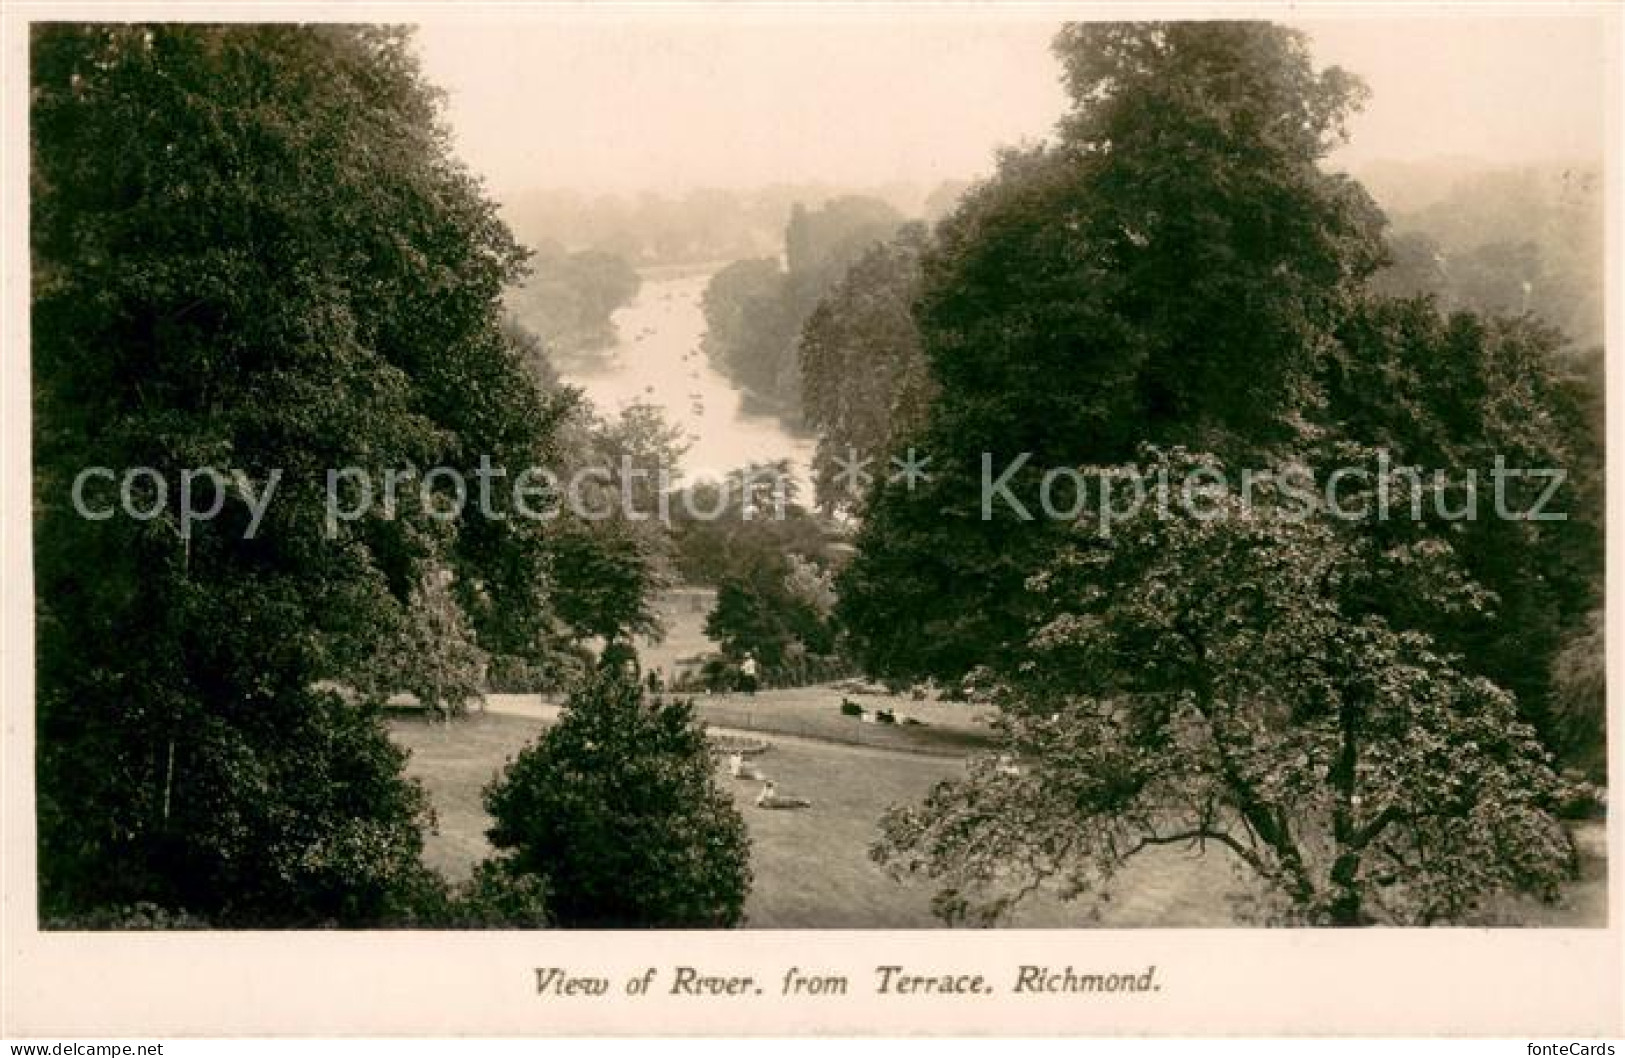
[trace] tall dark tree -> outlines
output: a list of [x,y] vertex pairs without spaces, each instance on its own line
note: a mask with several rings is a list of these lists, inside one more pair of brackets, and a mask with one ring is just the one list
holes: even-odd
[[[518,467],[546,461],[557,409],[542,398],[501,324],[498,295],[521,271],[522,255],[473,177],[455,162],[404,31],[347,26],[57,25],[37,27],[32,40],[32,211],[38,626],[37,762],[42,911],[49,917],[138,901],[188,909],[221,924],[370,923],[390,916],[402,885],[416,875],[426,804],[374,713],[317,688],[362,666],[396,626],[424,572],[449,567],[484,639],[509,649],[529,649],[545,612],[545,558],[536,526],[513,518],[448,523],[433,512],[450,497],[408,487],[390,512],[381,499],[330,525],[326,512],[327,471],[353,467],[378,483],[386,467]],[[72,509],[69,491],[83,467],[152,468],[138,494],[151,519],[86,520]],[[212,521],[183,522],[175,487],[183,469],[236,469]],[[257,519],[248,501],[269,496]]]
[[1319,167],[1363,90],[1342,70],[1315,71],[1302,34],[1261,23],[1089,24],[1068,26],[1055,42],[1073,105],[1054,144],[1004,155],[995,178],[969,192],[926,256],[918,319],[925,356],[940,392],[925,428],[906,440],[931,458],[929,483],[898,482],[878,490],[841,592],[843,616],[864,664],[887,675],[953,677],[1019,643],[1026,617],[1022,581],[1055,547],[1054,527],[1025,519],[1001,501],[984,512],[982,489],[1025,453],[1029,461],[1004,481],[1011,494],[1035,510],[1040,468],[1120,461],[1141,441],[1186,442],[1231,456],[1268,454],[1294,444],[1321,398],[1317,375],[1358,285],[1381,261],[1380,215],[1358,186]]
[[[890,674],[952,676],[985,664],[1014,766],[992,760],[889,818],[876,854],[901,872],[935,876],[943,915],[994,915],[1048,881],[1073,894],[1105,883],[1128,858],[1159,844],[1222,850],[1263,882],[1283,919],[1331,924],[1462,921],[1491,894],[1511,890],[1553,897],[1574,867],[1574,849],[1554,814],[1580,790],[1556,776],[1548,749],[1565,733],[1595,740],[1596,703],[1571,655],[1556,667],[1573,709],[1547,714],[1553,655],[1594,603],[1600,563],[1600,454],[1594,389],[1566,367],[1561,336],[1534,318],[1444,314],[1433,298],[1396,299],[1373,274],[1382,257],[1380,219],[1358,187],[1316,165],[1358,92],[1342,73],[1314,74],[1298,34],[1264,24],[1069,26],[1057,43],[1077,105],[1056,145],[1015,155],[942,226],[926,265],[919,323],[939,395],[919,436],[935,475],[923,490],[900,482],[877,492],[843,585],[842,612],[869,667]],[[1040,475],[1081,464],[1075,513],[1058,516]],[[1527,517],[1551,479],[1535,470],[1570,475],[1546,522]],[[1140,502],[1107,506],[1107,485],[1134,477]],[[1297,487],[1260,493],[1258,471],[1302,477]],[[1366,484],[1359,498],[1336,492],[1333,471]],[[1405,246],[1410,268],[1425,276],[1426,244]],[[1130,451],[1137,439],[1158,443],[1137,467]]]
[[659,636],[663,630],[652,597],[669,582],[671,546],[665,526],[658,520],[662,482],[672,474],[686,446],[680,431],[667,423],[657,406],[632,403],[613,418],[602,418],[584,407],[569,420],[563,474],[570,482],[559,517],[548,522],[546,547],[554,609],[562,624],[576,636],[626,644],[635,635]]
[[719,583],[716,602],[705,623],[706,634],[720,645],[723,655],[733,661],[753,656],[761,667],[764,679],[771,684],[800,683],[829,666],[835,647],[835,634],[830,615],[834,600],[828,571],[798,554],[764,550],[741,555],[734,570]]

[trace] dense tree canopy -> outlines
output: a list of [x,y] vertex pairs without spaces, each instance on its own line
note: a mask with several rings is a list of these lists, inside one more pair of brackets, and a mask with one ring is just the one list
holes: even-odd
[[1074,26],[1057,43],[1077,103],[1058,144],[1007,157],[997,178],[972,192],[927,253],[917,320],[936,395],[925,426],[906,439],[931,455],[933,479],[921,489],[894,484],[876,494],[841,601],[861,657],[876,672],[954,677],[1017,643],[1025,625],[1023,579],[1055,545],[1053,526],[1019,520],[1001,502],[983,517],[984,486],[1025,452],[1032,456],[1007,485],[1024,505],[1033,505],[1043,468],[1122,460],[1141,442],[1190,443],[1264,467],[1290,452],[1332,470],[1310,451],[1333,452],[1340,440],[1386,447],[1395,463],[1484,474],[1498,454],[1518,468],[1566,468],[1565,524],[1484,520],[1460,528],[1464,561],[1502,600],[1493,617],[1441,633],[1541,716],[1547,658],[1592,604],[1600,565],[1600,430],[1595,388],[1563,353],[1562,336],[1534,322],[1441,315],[1436,303],[1398,300],[1365,285],[1382,255],[1378,216],[1357,186],[1316,166],[1361,91],[1341,72],[1311,73],[1300,38],[1267,25]]
[[[448,497],[405,488],[392,512],[375,502],[359,517],[326,524],[326,471],[352,467],[378,482],[384,469],[530,465],[547,461],[560,408],[540,395],[502,325],[498,297],[520,271],[523,256],[472,177],[454,161],[403,32],[342,26],[45,25],[32,38],[32,213],[39,692],[37,744],[42,908],[55,915],[139,900],[192,910],[221,923],[371,922],[388,916],[401,881],[417,871],[425,804],[374,714],[315,687],[362,665],[387,640],[428,568],[448,568],[485,642],[522,653],[547,617],[545,563],[536,525],[517,519],[448,523],[430,509]],[[87,521],[70,507],[70,489],[80,469],[150,467],[169,483],[166,497],[148,476],[137,491],[154,518]],[[236,470],[213,521],[183,523],[175,486],[181,470]],[[257,524],[248,504],[275,488]]]
[[724,656],[733,662],[751,656],[760,664],[762,678],[768,683],[800,683],[829,666],[835,651],[835,631],[830,616],[835,599],[828,571],[816,563],[793,553],[759,550],[742,555],[733,569],[720,583],[715,606],[705,622],[706,634],[720,645]]
[[[1326,377],[1328,435],[1306,451],[1324,480],[1346,461],[1342,442],[1378,447],[1395,466],[1412,467],[1429,478],[1442,470],[1454,489],[1447,511],[1476,504],[1475,518],[1442,517],[1434,502],[1367,528],[1375,537],[1397,543],[1438,536],[1449,540],[1464,568],[1495,600],[1483,614],[1407,611],[1406,618],[1467,658],[1473,670],[1516,694],[1523,714],[1549,736],[1550,659],[1600,598],[1602,559],[1602,437],[1591,402],[1601,393],[1567,365],[1560,333],[1532,318],[1481,317],[1461,311],[1446,317],[1428,300],[1374,298],[1362,303],[1340,330],[1338,349]],[[1545,497],[1541,520],[1503,516],[1495,507],[1496,489],[1504,493],[1507,513],[1530,512]],[[1491,476],[1498,461],[1519,473],[1498,486]],[[1402,592],[1390,600],[1395,616],[1408,607]],[[1560,488],[1547,498],[1552,472],[1562,472]]]
[[656,406],[635,403],[606,418],[583,406],[565,423],[561,475],[567,492],[556,520],[550,522],[544,547],[550,559],[551,599],[560,622],[575,636],[614,642],[628,642],[634,635],[659,636],[662,631],[652,596],[669,582],[671,573],[671,540],[660,518],[662,483],[672,475],[687,445],[679,431],[668,423]]

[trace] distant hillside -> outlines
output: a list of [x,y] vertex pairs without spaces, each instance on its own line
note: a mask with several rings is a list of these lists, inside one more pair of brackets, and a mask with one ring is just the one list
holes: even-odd
[[639,268],[780,256],[783,252],[786,220],[797,203],[820,203],[845,197],[862,197],[880,200],[904,216],[934,218],[947,211],[968,184],[954,179],[932,187],[901,183],[872,187],[847,187],[822,183],[782,184],[752,189],[698,189],[675,194],[648,192],[637,195],[593,195],[570,190],[538,189],[515,197],[504,205],[503,213],[524,244],[556,243],[572,251],[597,250],[613,253]]
[[1381,163],[1356,173],[1390,217],[1396,264],[1388,281],[1394,288],[1434,293],[1448,306],[1511,314],[1530,311],[1562,329],[1580,347],[1600,345],[1604,336],[1605,190],[1600,164],[1554,163],[1496,167],[1460,158],[1416,163]]

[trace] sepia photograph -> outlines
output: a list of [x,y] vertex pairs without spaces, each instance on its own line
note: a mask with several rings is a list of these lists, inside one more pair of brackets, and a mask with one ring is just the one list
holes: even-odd
[[[772,1000],[779,1028],[872,1024],[826,1011],[854,996],[1149,1005],[1219,965],[1086,951],[1095,943],[1267,944],[1281,930],[1325,944],[1565,943],[1618,956],[1605,637],[1605,357],[1617,192],[1618,9],[1239,7],[1234,14],[1055,6],[428,6],[357,19],[338,8],[11,9],[7,16],[7,386],[15,386],[7,627],[6,918],[54,961],[165,934],[183,945],[433,943],[472,959],[486,939],[523,955],[515,1005],[625,1003],[642,988],[669,1001]],[[1065,945],[1077,955],[960,966],[873,955],[855,973],[815,964],[819,930],[857,951],[950,929]],[[739,936],[757,963],[738,975],[716,963]],[[1617,996],[1586,1024],[1621,1026]],[[47,971],[8,984],[45,996]]]

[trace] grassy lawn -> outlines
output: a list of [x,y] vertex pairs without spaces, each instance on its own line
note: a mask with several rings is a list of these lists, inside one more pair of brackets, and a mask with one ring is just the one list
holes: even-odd
[[[961,772],[961,762],[950,758],[768,735],[770,750],[753,759],[784,791],[811,798],[812,808],[798,811],[766,811],[752,804],[760,785],[731,779],[721,772],[751,830],[755,878],[747,909],[747,925],[757,928],[922,928],[940,925],[930,914],[930,887],[895,883],[868,860],[868,850],[880,814],[893,802],[917,800],[936,782]],[[424,781],[434,801],[439,825],[426,841],[426,861],[451,878],[462,879],[489,850],[483,834],[488,823],[479,793],[506,761],[541,730],[542,720],[494,713],[467,717],[448,727],[404,716],[390,723],[396,741],[412,751],[409,772]],[[1215,858],[1192,859],[1174,850],[1160,850],[1156,860],[1145,859],[1123,878],[1123,895],[1096,920],[1083,907],[1039,900],[1011,924],[1028,927],[1103,925],[1221,926],[1234,924],[1227,898],[1229,870]]]
[[[960,703],[909,700],[905,697],[878,695],[844,695],[828,685],[763,691],[756,694],[698,695],[694,699],[696,713],[709,724],[871,747],[962,757],[968,752],[992,746],[987,709]],[[840,714],[840,701],[846,696],[869,711],[890,710],[900,719],[915,719],[919,724],[866,723],[857,718]]]
[[[813,806],[805,811],[763,811],[752,803],[758,784],[728,780],[752,833],[755,882],[747,907],[748,925],[761,928],[927,928],[941,925],[930,913],[930,885],[896,883],[868,860],[880,815],[889,804],[920,800],[934,783],[963,772],[960,761],[874,749],[780,738],[756,761],[785,791],[811,798]],[[1216,860],[1192,861],[1173,853],[1135,873],[1135,899],[1108,908],[1099,924],[1132,925],[1229,925],[1232,919],[1222,893],[1228,869]],[[1094,925],[1085,907],[1045,899],[1024,910],[1012,924],[1029,928]]]
[[[767,690],[751,695],[741,693],[680,695],[691,699],[697,716],[713,727],[735,728],[860,746],[963,758],[966,753],[992,746],[988,709],[961,703],[911,700],[905,697],[885,695],[846,695],[828,684],[800,688]],[[493,712],[547,718],[557,710],[560,700],[553,695],[500,693],[486,696]],[[841,698],[849,697],[868,711],[891,710],[898,717],[916,720],[915,724],[868,723],[840,712]]]
[[431,797],[436,817],[436,829],[425,837],[425,862],[452,880],[468,877],[474,865],[492,851],[483,833],[490,823],[481,801],[482,790],[501,770],[509,758],[542,730],[543,722],[508,716],[472,715],[447,725],[408,715],[388,721],[393,740],[411,752],[407,772],[423,782]]
[[[868,851],[880,814],[892,803],[919,800],[934,783],[959,773],[963,765],[954,758],[862,745],[839,744],[769,733],[770,748],[754,760],[786,792],[811,798],[813,807],[799,811],[766,811],[753,806],[758,784],[721,778],[731,789],[752,833],[755,880],[747,908],[747,925],[756,928],[925,928],[940,924],[930,914],[930,886],[897,884],[869,862]],[[480,802],[481,789],[515,752],[542,730],[545,718],[494,713],[463,718],[449,727],[403,716],[390,722],[394,738],[413,753],[408,771],[424,781],[435,804],[439,828],[427,839],[426,860],[449,877],[462,879],[489,850],[483,835],[488,821]],[[1198,857],[1172,847],[1143,854],[1117,879],[1112,898],[1096,908],[1040,897],[1010,923],[1019,927],[1220,927],[1241,925],[1235,905],[1243,890],[1219,852]],[[1592,851],[1565,907],[1545,908],[1519,902],[1497,906],[1485,920],[1497,924],[1572,926],[1599,925],[1605,921],[1606,874],[1596,831],[1586,832]],[[831,712],[840,695],[825,688],[820,709],[814,688],[783,698],[784,715]]]
[[[957,757],[990,743],[986,709],[961,703],[913,700],[907,696],[837,691],[826,685],[802,688],[765,690],[754,694],[693,694],[697,713],[710,724],[869,746],[908,749],[919,753],[939,752]],[[659,670],[668,676],[677,671],[679,660],[715,652],[716,644],[703,632],[706,613],[715,603],[712,589],[689,588],[665,592],[653,602],[666,630],[659,642],[641,638],[636,645],[644,672]],[[840,713],[841,698],[848,697],[871,713],[884,709],[919,722],[915,725],[867,723]]]

